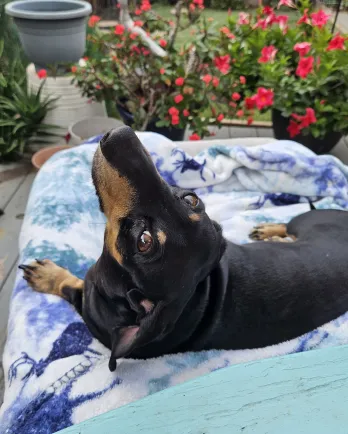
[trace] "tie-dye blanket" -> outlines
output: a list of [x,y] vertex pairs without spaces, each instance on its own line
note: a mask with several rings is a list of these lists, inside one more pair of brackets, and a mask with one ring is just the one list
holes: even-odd
[[[115,373],[110,373],[108,369],[109,351],[93,338],[79,316],[68,303],[57,297],[36,293],[29,289],[19,269],[11,303],[7,342],[3,362],[7,381],[4,401],[0,416],[0,432],[17,434],[51,433],[184,381],[236,363],[330,346],[348,343],[348,314],[322,327],[296,339],[268,348],[238,351],[212,351],[172,355],[150,360],[121,360]],[[193,157],[174,147],[170,141],[153,133],[140,133],[139,137],[150,152],[160,173],[170,184],[195,189],[205,201],[208,213],[222,224],[225,236],[236,243],[249,243],[247,235],[253,225],[262,222],[286,222],[292,217],[309,209],[308,199],[317,200],[316,208],[348,208],[348,168],[333,156],[318,157],[294,142],[277,142],[253,148],[214,146]],[[21,261],[27,263],[35,258],[50,258],[82,278],[101,252],[105,219],[99,210],[90,175],[92,158],[99,138],[94,138],[87,144],[57,154],[39,172],[31,193],[20,238]]]

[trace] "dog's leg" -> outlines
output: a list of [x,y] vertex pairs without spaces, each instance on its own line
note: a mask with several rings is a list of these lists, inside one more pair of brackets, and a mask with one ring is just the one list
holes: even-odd
[[283,241],[283,242],[290,241],[295,241],[295,237],[287,233],[287,226],[284,224],[278,224],[269,223],[265,224],[262,224],[254,227],[249,236],[252,240]]
[[18,267],[24,271],[24,278],[28,283],[31,288],[38,292],[55,295],[63,298],[71,303],[79,313],[81,313],[83,293],[84,281],[71,274],[69,271],[57,265],[53,262],[47,259],[43,260],[37,260],[28,265],[21,265]]

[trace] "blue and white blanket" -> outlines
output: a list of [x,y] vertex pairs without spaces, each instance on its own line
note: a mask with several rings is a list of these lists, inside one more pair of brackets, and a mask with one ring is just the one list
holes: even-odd
[[[11,303],[7,342],[3,361],[6,379],[5,397],[0,416],[0,432],[17,434],[51,433],[184,381],[236,363],[330,346],[348,343],[348,314],[301,337],[272,347],[239,351],[212,351],[171,355],[149,360],[121,360],[115,373],[110,373],[108,369],[109,350],[93,338],[79,316],[68,303],[57,297],[33,292],[27,285],[19,270]],[[315,199],[317,208],[348,208],[348,168],[333,156],[317,156],[294,142],[274,142],[268,145],[248,148],[238,147],[214,146],[193,157],[174,147],[170,141],[153,133],[140,133],[139,137],[150,152],[161,175],[171,184],[194,189],[205,201],[208,214],[222,224],[225,237],[236,243],[248,243],[248,233],[253,226],[261,222],[286,222],[294,216],[309,209],[307,198]],[[104,218],[99,209],[90,174],[92,158],[99,139],[95,138],[90,143],[57,154],[40,170],[31,192],[20,239],[21,262],[27,263],[35,258],[49,258],[82,278],[101,252],[103,240]]]

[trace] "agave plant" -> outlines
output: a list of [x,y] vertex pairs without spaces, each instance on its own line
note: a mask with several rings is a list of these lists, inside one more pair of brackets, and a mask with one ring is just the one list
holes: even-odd
[[0,96],[0,110],[1,114],[0,125],[0,159],[4,160],[22,155],[26,147],[32,142],[45,144],[49,143],[49,138],[57,134],[54,133],[57,127],[43,123],[46,114],[53,108],[55,99],[46,97],[42,99],[42,89],[44,82],[41,85],[37,93],[28,91],[17,83],[11,81],[10,85],[12,93],[10,97],[4,95]]

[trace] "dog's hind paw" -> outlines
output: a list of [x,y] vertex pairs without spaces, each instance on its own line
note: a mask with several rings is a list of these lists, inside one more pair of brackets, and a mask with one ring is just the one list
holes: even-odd
[[253,240],[267,240],[273,237],[280,237],[282,238],[287,236],[286,229],[286,225],[284,224],[275,224],[269,223],[271,224],[262,224],[255,226],[249,235],[249,238]]

